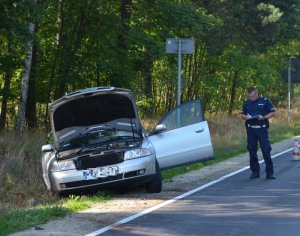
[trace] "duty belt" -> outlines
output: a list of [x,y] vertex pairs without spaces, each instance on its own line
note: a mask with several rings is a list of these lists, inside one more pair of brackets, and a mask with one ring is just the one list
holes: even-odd
[[256,129],[260,128],[264,128],[267,126],[265,125],[252,125],[248,124],[248,127],[251,128],[255,128]]

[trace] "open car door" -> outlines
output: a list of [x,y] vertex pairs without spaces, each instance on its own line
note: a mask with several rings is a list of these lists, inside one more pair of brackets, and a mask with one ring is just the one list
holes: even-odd
[[213,159],[213,151],[209,129],[207,121],[205,121],[202,106],[200,100],[194,100],[178,106],[172,110],[164,117],[150,134],[149,139],[155,149],[158,162],[161,170],[177,166]]

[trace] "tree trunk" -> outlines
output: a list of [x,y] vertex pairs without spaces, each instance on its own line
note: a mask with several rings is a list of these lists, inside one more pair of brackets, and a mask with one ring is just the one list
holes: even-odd
[[231,116],[234,108],[234,102],[236,94],[236,90],[237,84],[238,73],[237,72],[231,72],[230,75],[230,77],[232,77],[232,73],[233,73],[233,78],[231,90],[230,102],[229,103],[228,115]]
[[[60,66],[61,64],[59,79],[57,88],[55,94],[55,99],[59,98],[63,96],[67,90],[69,84],[71,84],[73,89],[76,88],[75,82],[71,80],[70,73],[74,66],[74,61],[76,61],[76,53],[80,48],[85,31],[87,20],[89,17],[86,12],[86,9],[82,9],[81,14],[77,18],[77,20],[73,27],[73,31],[69,34],[65,33],[61,33],[60,38],[62,47],[61,54],[61,61]],[[62,28],[64,23],[63,16],[63,7],[61,12],[61,26]]]
[[4,78],[4,83],[3,94],[1,106],[0,123],[0,130],[4,129],[5,128],[6,120],[7,109],[7,105],[9,94],[10,86],[12,75],[11,71],[7,71]]
[[[152,87],[153,89],[152,82],[152,70],[153,62],[149,62],[146,58],[145,60],[145,64],[142,67],[142,86],[143,92],[147,99],[149,99],[148,101],[153,98],[153,94]],[[147,116],[149,116],[153,115],[154,110],[154,106],[150,105],[145,112]]]
[[145,64],[144,64],[142,69],[143,85],[143,91],[145,95],[149,98],[151,98],[153,97],[152,84],[152,72],[153,62],[152,62],[147,58],[145,58]]
[[[4,129],[6,124],[7,106],[9,96],[11,80],[12,78],[12,68],[9,66],[8,66],[5,73],[4,79],[4,83],[2,99],[1,105],[0,124],[0,130]],[[12,45],[10,39],[8,39],[8,55],[11,57],[13,53],[12,50]]]
[[30,38],[28,42],[28,50],[26,54],[24,70],[22,78],[21,92],[20,101],[17,117],[16,125],[15,129],[17,133],[23,132],[25,125],[25,111],[27,100],[28,86],[30,73],[32,61],[33,45],[33,41],[32,43],[34,32],[35,26],[32,22],[29,25],[29,32]]
[[198,59],[197,66],[195,73],[197,80],[196,86],[194,86],[194,95],[192,95],[196,98],[199,98],[199,89],[201,85],[200,77],[201,75],[201,71],[205,68],[204,63],[206,47],[206,44],[204,43],[203,42],[201,46],[199,46],[200,48]]
[[[28,96],[25,113],[26,120],[28,128],[36,128],[37,126],[36,107],[36,71],[38,56],[37,45],[33,43],[32,63],[30,74],[28,92]],[[37,22],[36,22],[34,35],[36,35],[38,28]]]
[[63,27],[64,7],[63,2],[62,0],[58,0],[58,8],[57,24],[59,27],[59,31],[56,36],[57,45],[57,49],[54,57],[52,63],[47,92],[46,101],[46,109],[44,117],[44,126],[47,131],[49,130],[48,118],[49,112],[48,114],[49,109],[49,105],[51,97],[51,92],[53,88],[53,84],[55,83],[54,79],[55,75],[56,67],[57,64],[59,59],[62,42],[62,37]]
[[[26,108],[25,113],[26,121],[28,128],[35,128],[37,127],[36,108],[36,76],[37,56],[37,47],[34,43],[33,47],[32,58],[32,64],[31,66],[28,90]],[[37,32],[36,30],[35,33]]]
[[119,33],[117,41],[118,41],[117,50],[117,67],[110,80],[110,82],[112,86],[121,87],[126,87],[127,83],[126,76],[128,69],[127,67],[128,63],[128,33],[130,29],[129,22],[130,24],[131,15],[130,8],[132,4],[132,0],[123,0],[121,1],[120,12],[120,22]]
[[66,54],[68,53],[68,47],[65,45],[71,44],[65,41],[67,41],[67,36],[64,32],[65,24],[65,17],[64,1],[62,0],[58,0],[58,7],[59,13],[57,19],[57,23],[59,27],[59,31],[56,36],[58,44],[57,53],[57,54],[53,62],[53,74],[56,61],[57,59],[59,67],[58,71],[58,80],[55,86],[55,89],[54,98],[57,99],[64,95],[66,83],[66,78],[63,74]]

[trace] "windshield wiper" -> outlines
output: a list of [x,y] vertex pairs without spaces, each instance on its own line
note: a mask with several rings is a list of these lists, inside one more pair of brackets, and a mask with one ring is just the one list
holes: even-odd
[[96,126],[88,128],[85,129],[82,134],[87,133],[95,132],[98,131],[108,131],[115,130],[115,127],[112,127],[112,125],[104,124],[102,125]]
[[108,145],[106,144],[98,145],[100,144],[93,144],[95,145],[91,145],[79,148],[75,153],[77,154],[84,153],[97,149],[106,149],[106,150],[108,149]]
[[67,144],[79,138],[80,137],[85,136],[83,135],[99,131],[108,131],[115,130],[115,128],[110,125],[106,124],[102,124],[104,125],[95,126],[87,128],[81,129],[76,136],[72,138],[67,140],[67,143],[66,141],[62,141],[61,140],[60,145]]

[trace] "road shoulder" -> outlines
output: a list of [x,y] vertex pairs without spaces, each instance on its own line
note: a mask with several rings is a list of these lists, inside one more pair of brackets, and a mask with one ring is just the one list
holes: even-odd
[[[135,189],[134,191],[118,195],[111,200],[94,206],[91,208],[78,212],[72,214],[62,219],[51,221],[41,226],[38,226],[44,230],[36,230],[33,228],[13,234],[14,236],[41,235],[83,235],[120,220],[123,218],[151,207],[171,198],[209,182],[229,173],[249,165],[249,158],[248,153],[245,153],[229,159],[213,165],[205,166],[204,168],[173,177],[172,181],[167,181],[163,183],[163,189],[161,193],[157,194],[149,194],[145,192],[144,188]],[[294,141],[300,136],[288,139],[272,144],[272,156],[282,151],[293,147]],[[258,153],[259,159],[262,159],[262,155],[260,151]],[[275,167],[275,174],[276,172],[276,165]]]

